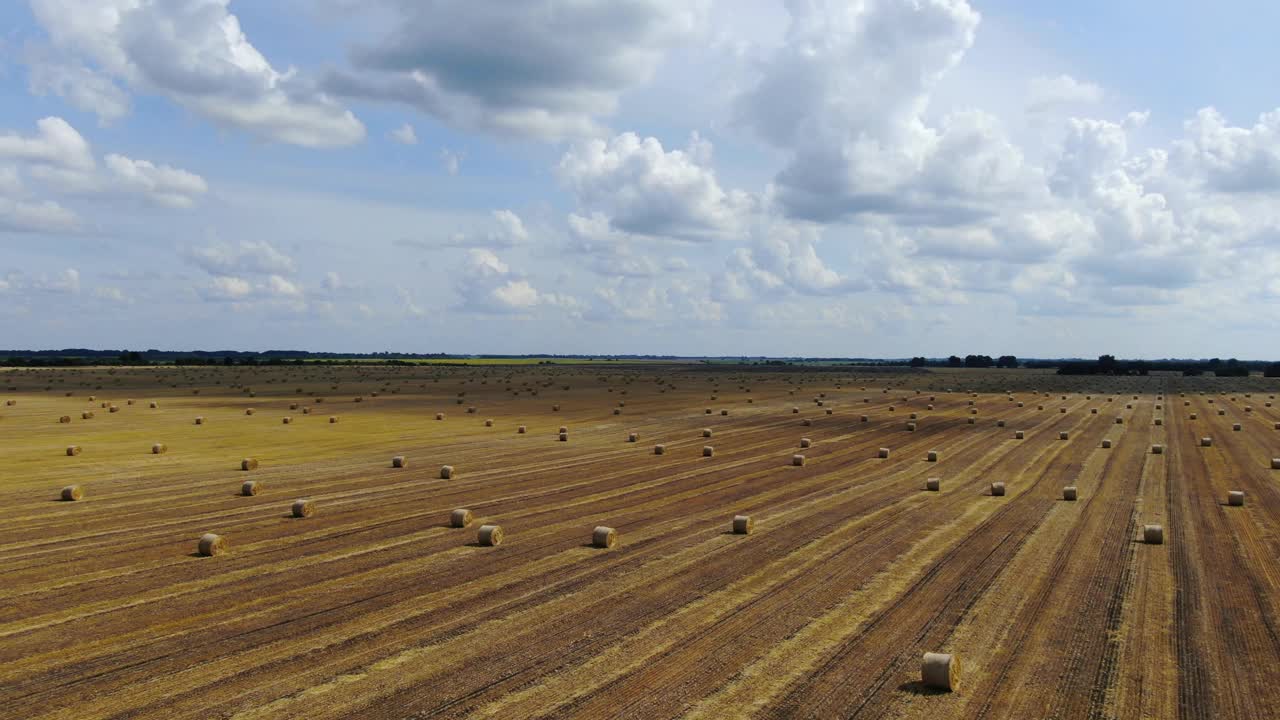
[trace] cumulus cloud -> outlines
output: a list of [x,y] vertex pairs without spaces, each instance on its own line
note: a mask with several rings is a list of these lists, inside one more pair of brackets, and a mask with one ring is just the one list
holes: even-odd
[[231,276],[215,276],[202,286],[200,290],[203,297],[208,300],[221,301],[236,301],[245,299],[254,291],[251,283],[245,279]]
[[31,0],[32,13],[47,33],[53,46],[75,62],[83,63],[82,71],[61,74],[54,83],[43,81],[41,85],[71,98],[101,96],[116,78],[135,91],[157,93],[218,124],[242,130],[269,140],[313,147],[341,146],[361,141],[366,131],[352,113],[301,77],[295,69],[277,70],[246,37],[236,16],[228,11],[229,0],[186,0],[178,3],[155,0]]
[[626,233],[699,241],[724,235],[734,230],[742,214],[751,210],[753,200],[745,193],[722,189],[710,164],[710,145],[694,134],[688,149],[666,151],[657,139],[627,132],[608,140],[594,139],[577,144],[564,154],[557,168],[561,182],[573,192],[580,207],[600,217],[607,217],[611,227]]
[[458,271],[455,289],[461,299],[460,310],[484,314],[509,314],[529,312],[540,305],[566,305],[571,300],[557,295],[540,292],[523,276],[515,272],[491,250],[479,248],[469,250],[466,260]]
[[648,80],[667,49],[691,36],[703,24],[708,0],[550,0],[498,4],[457,0],[377,0],[375,5],[394,13],[387,35],[353,50],[351,69],[331,72],[323,83],[328,91],[342,96],[402,103],[458,127],[507,135],[544,138],[583,136],[597,131],[596,118],[614,113],[621,93]]
[[81,221],[75,213],[53,201],[31,202],[0,197],[0,230],[16,232],[50,233],[75,232],[81,229]]
[[28,68],[29,91],[38,96],[55,95],[64,99],[72,106],[82,111],[94,113],[102,125],[107,125],[127,115],[131,109],[128,95],[109,77],[93,70],[78,60],[61,56],[50,48],[32,45],[23,56]]
[[116,154],[110,154],[105,157],[105,164],[114,176],[114,181],[122,187],[142,194],[158,203],[168,206],[185,208],[194,205],[194,197],[205,193],[208,188],[206,182],[199,175],[165,165],[156,165],[146,160],[135,160]]
[[0,134],[0,158],[8,158],[35,165],[81,172],[92,171],[96,165],[89,143],[75,128],[60,117],[45,117],[37,122],[37,129],[35,135],[25,136],[13,132]]
[[1206,186],[1213,190],[1223,192],[1251,192],[1280,190],[1280,109],[1263,113],[1252,127],[1232,127],[1220,113],[1212,108],[1203,108],[1184,125],[1186,137],[1173,145],[1173,158],[1180,166],[1201,175]]
[[212,275],[219,276],[233,276],[247,274],[274,275],[286,275],[295,272],[296,264],[293,259],[265,241],[242,240],[236,243],[217,243],[203,247],[188,248],[185,254],[187,261]]

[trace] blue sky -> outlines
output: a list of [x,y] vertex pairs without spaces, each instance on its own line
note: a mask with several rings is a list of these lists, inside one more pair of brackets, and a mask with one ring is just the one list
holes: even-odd
[[900,356],[967,354],[1273,357],[1280,320],[1280,65],[1270,30],[1280,24],[1280,8],[1268,3],[1029,3],[1004,0],[533,0],[523,3],[452,0],[29,0],[0,9],[0,345],[19,347],[291,348],[344,351],[635,353]]

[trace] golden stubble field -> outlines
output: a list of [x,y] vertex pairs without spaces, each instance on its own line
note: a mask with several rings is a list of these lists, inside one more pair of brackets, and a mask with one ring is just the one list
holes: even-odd
[[[923,371],[612,364],[595,366],[419,366],[6,370],[0,382],[0,716],[8,718],[708,718],[768,717],[1037,718],[1257,718],[1273,716],[1280,693],[1280,469],[1280,409],[1276,381],[1159,377],[1120,379],[1066,378],[1033,371]],[[926,650],[954,654],[964,668],[955,693],[923,686],[919,664]],[[227,552],[204,558],[196,547],[205,532],[223,536]],[[506,539],[494,548],[477,542],[481,525],[500,524]],[[597,525],[617,530],[616,547],[592,547]],[[1142,542],[1146,524],[1162,525],[1163,545]],[[753,533],[733,534],[734,515],[750,515]],[[467,528],[449,527],[452,509],[474,515]],[[312,501],[311,517],[292,517],[298,499]],[[80,485],[81,500],[58,499],[69,485]],[[247,479],[260,483],[258,495],[240,494]],[[1227,504],[1232,490],[1245,492],[1244,506]]]

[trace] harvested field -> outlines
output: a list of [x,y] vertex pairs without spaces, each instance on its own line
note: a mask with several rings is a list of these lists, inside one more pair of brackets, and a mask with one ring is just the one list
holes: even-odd
[[[454,365],[0,370],[0,458],[0,718],[707,718],[1263,718],[1280,702],[1280,469],[1280,411],[1244,394],[1275,395],[1279,382],[1258,378],[1069,378],[1033,371],[858,372],[859,368],[645,365]],[[952,654],[965,669],[954,693],[921,683],[925,652]],[[342,423],[288,408],[342,401]],[[78,419],[91,394],[120,408],[87,421]],[[202,557],[197,543],[209,532],[226,541],[223,553]],[[315,503],[315,515],[295,520],[290,504],[302,497]],[[478,529],[500,524],[501,544],[482,545]],[[477,408],[500,432],[466,413],[446,414],[458,405]],[[1144,543],[1144,525],[1162,526],[1162,544]],[[593,535],[596,528],[617,530],[612,549]],[[248,458],[257,491],[243,494]],[[63,487],[83,489],[75,502],[61,501]]]

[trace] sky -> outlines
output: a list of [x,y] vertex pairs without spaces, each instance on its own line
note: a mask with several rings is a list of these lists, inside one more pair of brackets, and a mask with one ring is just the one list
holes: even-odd
[[1280,357],[1280,47],[1273,42],[1280,6],[1273,2],[909,0],[15,0],[0,4],[0,348],[93,348],[880,357],[1013,354],[1025,357]]

